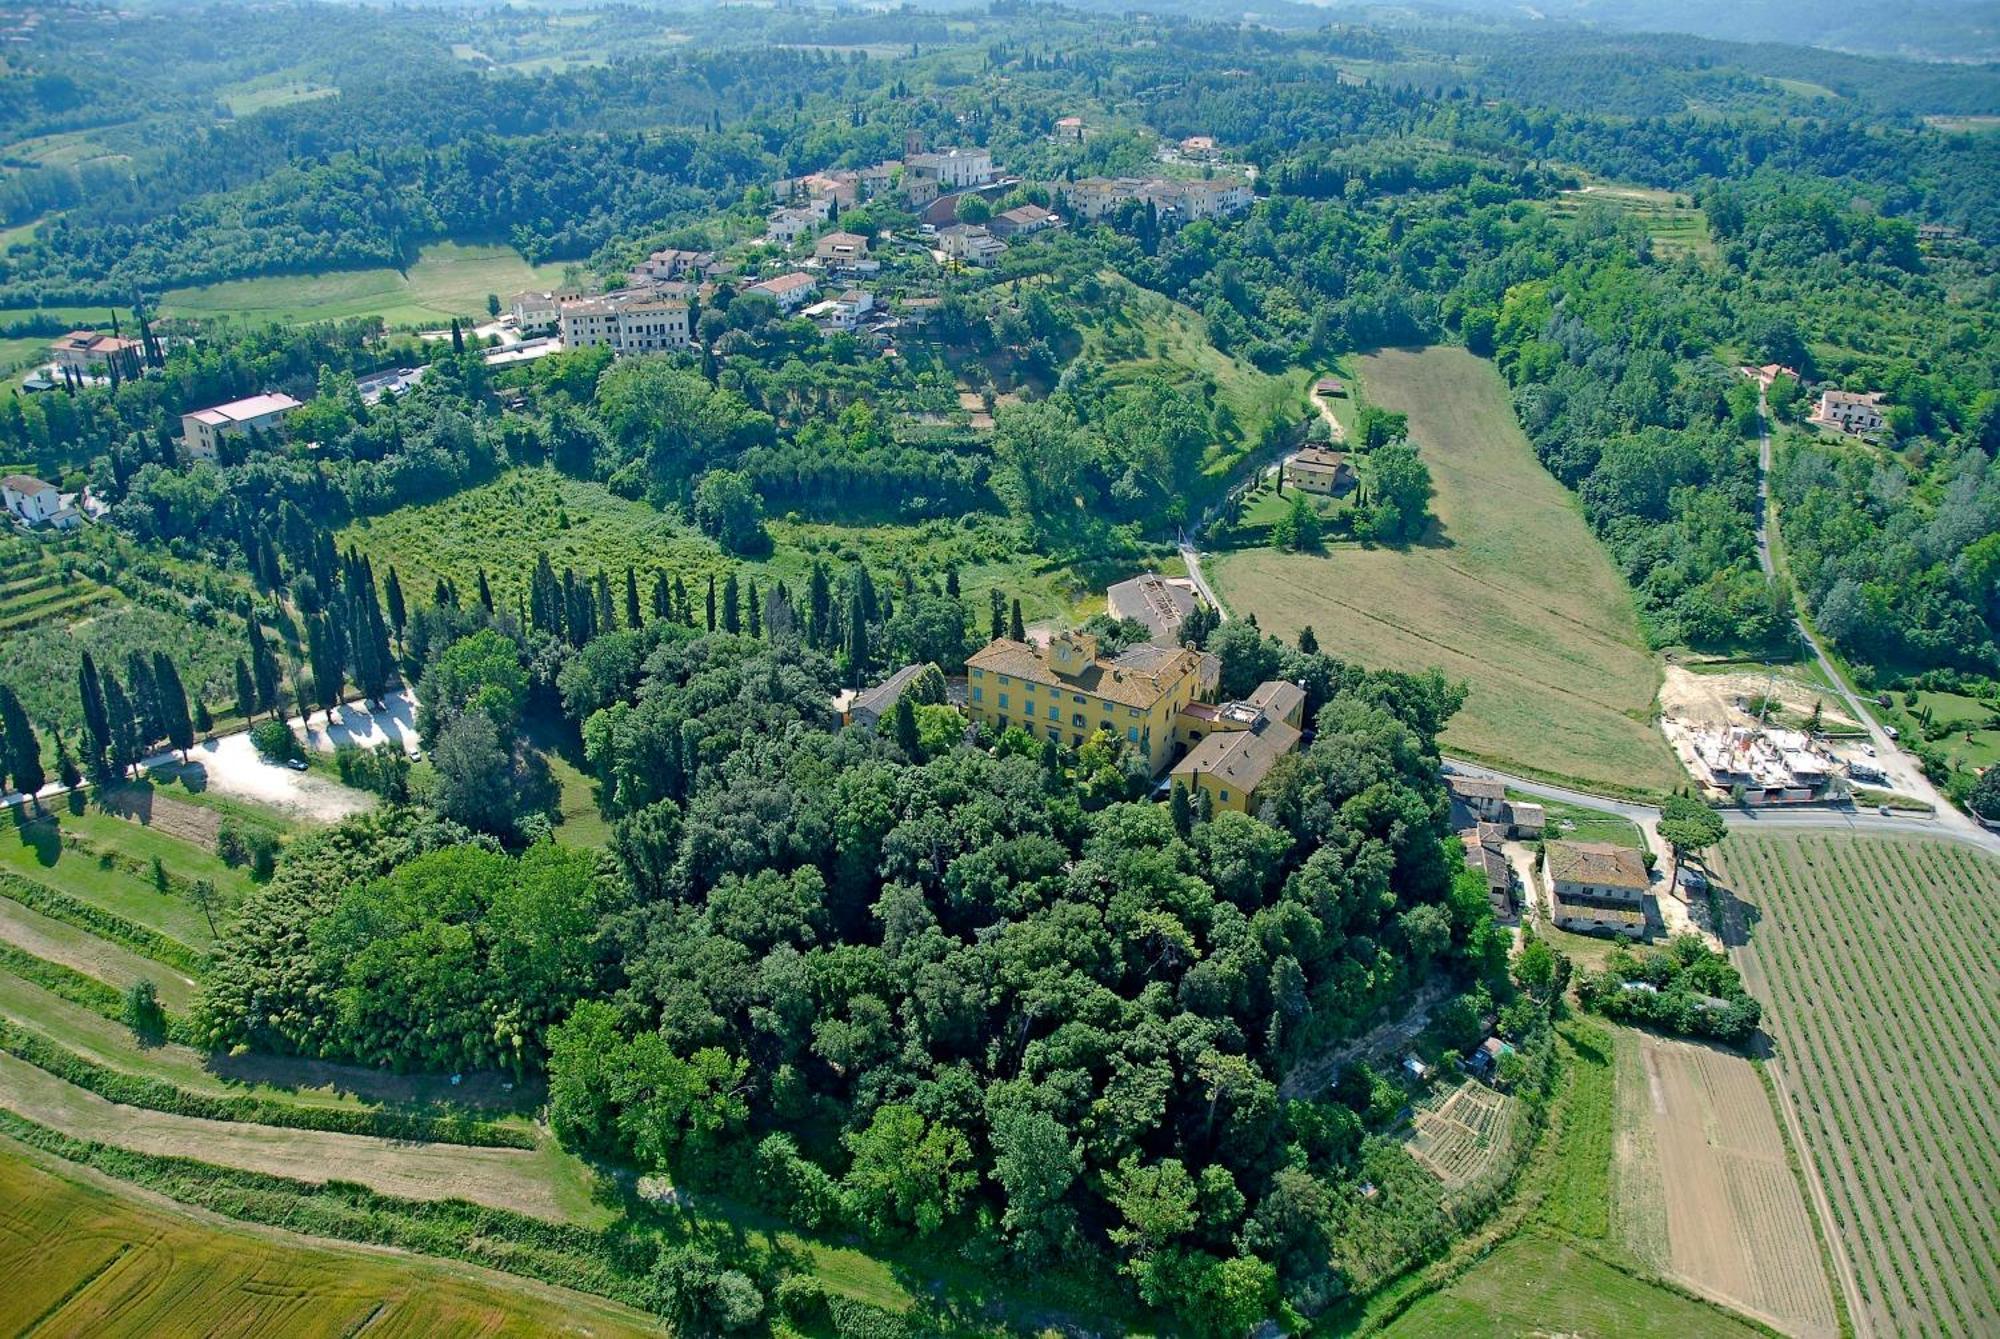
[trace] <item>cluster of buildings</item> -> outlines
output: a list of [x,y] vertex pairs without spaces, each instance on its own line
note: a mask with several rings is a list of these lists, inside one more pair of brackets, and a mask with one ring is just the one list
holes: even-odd
[[1444,778],[1453,809],[1453,824],[1464,845],[1467,863],[1482,873],[1496,918],[1508,919],[1516,915],[1516,880],[1503,844],[1509,840],[1538,841],[1546,828],[1546,810],[1539,804],[1508,800],[1501,781],[1453,774]]
[[52,342],[49,349],[51,364],[60,371],[72,372],[89,379],[108,377],[114,373],[123,379],[140,375],[145,349],[141,341],[112,334],[108,335],[89,330],[75,330]]
[[1206,179],[1163,177],[1137,178],[1083,177],[1060,187],[1071,213],[1086,220],[1097,221],[1127,202],[1136,201],[1152,205],[1164,220],[1182,223],[1233,216],[1249,209],[1255,197],[1248,177],[1219,176]]
[[1698,781],[1715,792],[1737,798],[1751,806],[1807,803],[1826,798],[1828,788],[1839,763],[1806,732],[1741,724],[1691,727],[1683,736],[1682,756]]
[[1220,667],[1214,656],[1185,646],[1145,644],[1105,657],[1094,635],[1066,630],[1051,637],[1046,646],[1006,639],[994,641],[967,660],[966,709],[973,723],[996,733],[1017,728],[1073,749],[1100,730],[1122,740],[1155,777],[1167,774],[1195,800],[1205,795],[1216,810],[1255,812],[1260,792],[1279,759],[1298,749],[1304,727],[1305,693],[1295,683],[1267,681],[1242,701],[1215,702]]

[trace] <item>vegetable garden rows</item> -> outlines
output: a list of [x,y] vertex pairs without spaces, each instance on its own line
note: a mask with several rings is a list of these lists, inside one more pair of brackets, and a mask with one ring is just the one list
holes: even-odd
[[2000,1184],[2000,1115],[1992,1099],[2000,1081],[2000,963],[1980,929],[2000,906],[2000,866],[1960,846],[1920,841],[1741,834],[1723,854],[1737,893],[1763,912],[1751,946],[1769,981],[1777,1056],[1805,1126],[1810,1152],[1856,1274],[1868,1329],[1881,1333],[1993,1333],[2000,1324],[2000,1227],[1994,1221],[1990,1188]]

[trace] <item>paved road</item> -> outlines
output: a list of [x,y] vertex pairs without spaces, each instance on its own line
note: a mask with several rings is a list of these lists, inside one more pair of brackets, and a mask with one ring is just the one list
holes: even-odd
[[[1725,808],[1719,811],[1728,827],[1738,831],[1815,829],[1875,835],[1905,833],[1962,841],[2000,855],[2000,834],[1985,831],[1968,820],[1958,825],[1948,821],[1953,815],[1936,817],[1897,812],[1884,816],[1874,809],[1817,806],[1782,809]],[[1651,805],[1601,796],[1512,774],[1472,761],[1447,757],[1444,763],[1445,773],[1499,780],[1522,793],[1617,814],[1637,824],[1652,842],[1661,810]]]
[[1189,577],[1199,594],[1217,614],[1218,622],[1227,622],[1229,617],[1228,611],[1208,583],[1201,566],[1201,555],[1190,537],[1183,536],[1180,543],[1180,552],[1188,571]]
[[[1877,760],[1892,788],[1931,804],[1937,815],[1927,830],[1950,836],[2000,854],[2000,834],[1985,829],[1953,805],[1936,789],[1915,759],[1896,744],[1853,691],[1803,618],[1795,618],[1796,635],[1811,651],[1827,681],[1833,684],[1852,717],[1865,727],[1875,748]],[[1769,487],[1772,454],[1767,388],[1760,382],[1759,498],[1760,508],[1757,543],[1760,564],[1766,576],[1778,579],[1767,534],[1772,514]]]

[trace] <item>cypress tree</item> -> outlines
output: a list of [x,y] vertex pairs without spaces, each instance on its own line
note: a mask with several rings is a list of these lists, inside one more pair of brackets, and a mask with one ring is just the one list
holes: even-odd
[[808,645],[816,649],[826,650],[831,641],[832,623],[832,602],[830,573],[823,560],[816,558],[810,573],[808,590],[806,636]]
[[635,569],[628,564],[625,575],[624,603],[625,623],[627,627],[636,630],[642,626],[642,613]]
[[1319,647],[1315,632],[1309,624],[1301,628],[1297,638],[1297,645],[1300,652],[1310,655],[1318,653]]
[[[307,659],[317,705],[327,712],[330,724],[332,710],[339,702],[342,679],[342,672],[330,644],[330,620],[322,615],[308,618],[307,627],[308,642]],[[303,698],[300,703],[302,714],[309,714],[309,704]]]
[[259,621],[254,615],[248,623],[248,637],[250,645],[250,668],[256,691],[256,705],[261,710],[275,710],[279,702],[280,669],[276,656],[267,641]]
[[907,694],[898,695],[893,711],[896,741],[907,760],[914,762],[921,760],[921,746],[913,704]]
[[732,570],[725,577],[722,592],[722,611],[721,624],[724,631],[733,634],[741,633],[740,589],[736,573]]
[[748,583],[747,598],[747,631],[753,638],[762,636],[762,618],[761,599],[758,586],[754,580]]
[[253,719],[257,708],[257,697],[254,682],[246,661],[240,656],[235,660],[234,673],[235,704],[238,714],[247,722]]
[[487,575],[482,565],[477,570],[477,592],[481,605],[490,615],[494,609],[493,597]]
[[616,628],[615,608],[610,585],[605,573],[600,569],[594,578],[595,605],[594,634],[608,633]]
[[41,761],[41,743],[14,691],[8,685],[0,684],[0,733],[4,734],[7,773],[17,790],[31,797],[43,787],[47,780]]
[[717,629],[717,590],[714,576],[711,572],[708,577],[705,606],[706,630],[712,633]]
[[1020,600],[1016,597],[1011,603],[1009,630],[1009,635],[1013,641],[1026,642],[1026,635]]
[[102,679],[90,653],[86,650],[81,657],[79,669],[79,692],[84,723],[85,765],[90,774],[99,775],[105,770],[113,739],[108,709],[102,687]]
[[1176,833],[1184,839],[1188,837],[1192,828],[1193,818],[1192,807],[1185,784],[1176,779],[1172,784],[1170,800],[1172,822]]
[[665,571],[657,571],[651,595],[653,616],[656,621],[672,619],[673,611],[673,599],[671,583]]
[[162,651],[154,653],[154,683],[162,718],[163,734],[170,746],[180,751],[184,764],[195,739],[195,726],[190,714],[185,687],[172,660]]
[[990,640],[997,641],[1005,637],[1007,630],[1007,612],[1005,598],[996,586],[989,590],[990,618]]
[[107,752],[105,775],[107,779],[121,779],[138,759],[140,750],[139,726],[131,700],[113,676],[104,673],[102,681],[106,714],[110,729],[110,746]]
[[693,616],[689,594],[681,577],[674,576],[672,586],[672,599],[676,617],[684,624],[690,627],[694,626]]
[[65,734],[58,728],[55,732],[57,758],[58,780],[66,789],[74,789],[82,780],[82,773],[71,751]]
[[538,554],[530,585],[530,625],[534,629],[559,638],[562,634],[562,600],[560,587],[546,552]]
[[945,579],[945,594],[954,599],[959,598],[961,593],[959,579],[956,567],[947,568]]
[[136,649],[128,653],[126,667],[127,674],[125,682],[129,701],[133,711],[135,728],[143,747],[165,736],[164,714],[153,675],[152,663],[145,653]]
[[869,665],[870,653],[868,629],[862,592],[857,584],[850,599],[848,613],[847,652],[851,677],[855,688],[860,688]]
[[393,629],[397,640],[400,645],[407,619],[407,609],[401,584],[397,571],[392,565],[388,572],[386,580],[386,596],[389,624]]

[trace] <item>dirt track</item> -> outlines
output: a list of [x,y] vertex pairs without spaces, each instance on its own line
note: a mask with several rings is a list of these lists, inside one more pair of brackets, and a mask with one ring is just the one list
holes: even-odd
[[0,939],[28,953],[121,989],[142,978],[154,981],[162,1001],[171,1011],[183,1011],[193,998],[196,983],[167,966],[60,921],[55,920],[11,900],[0,898]]
[[1663,1271],[1703,1294],[1801,1339],[1834,1339],[1839,1328],[1812,1224],[1763,1086],[1748,1060],[1714,1048],[1636,1033],[1620,1042],[1619,1209],[1629,1246]]
[[110,1103],[9,1055],[0,1054],[0,1106],[64,1133],[145,1154],[182,1157],[314,1183],[337,1179],[363,1184],[383,1194],[413,1199],[460,1198],[553,1221],[566,1221],[540,1151],[394,1141],[370,1136],[292,1130],[179,1116]]

